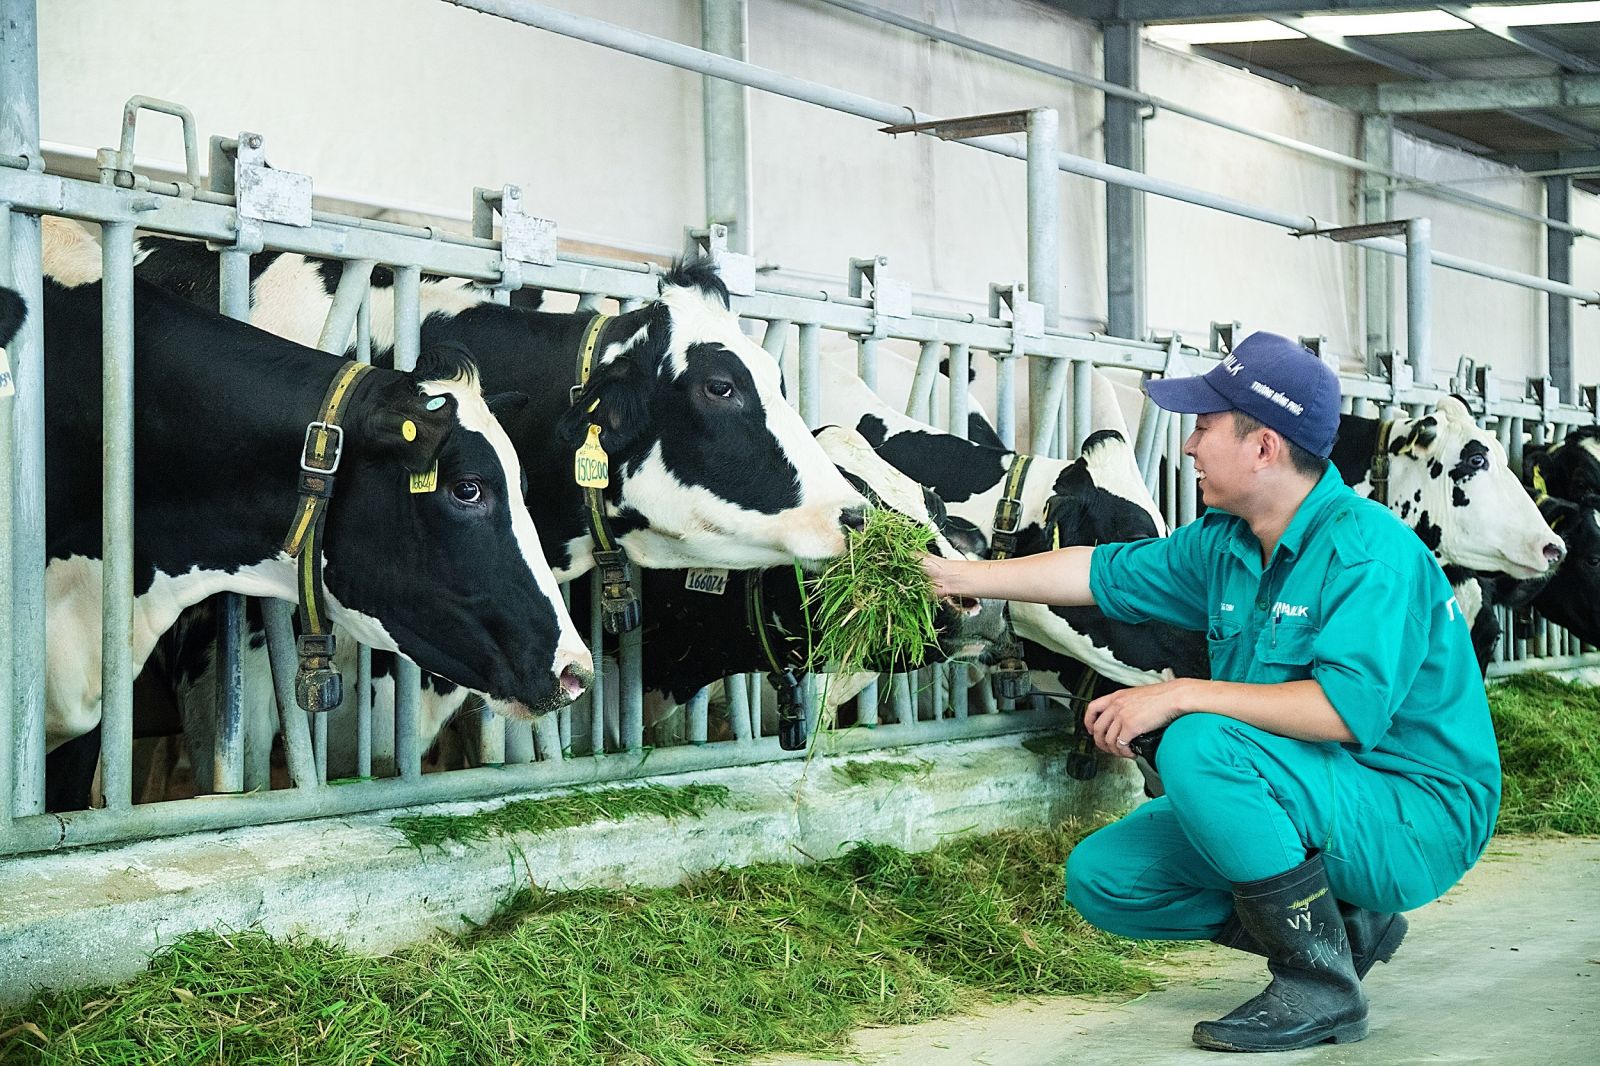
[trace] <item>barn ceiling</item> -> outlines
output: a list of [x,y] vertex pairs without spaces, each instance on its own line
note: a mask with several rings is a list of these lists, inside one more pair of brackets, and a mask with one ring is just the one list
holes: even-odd
[[1194,51],[1326,98],[1357,111],[1391,115],[1402,130],[1535,173],[1568,172],[1580,188],[1600,194],[1600,1],[1420,4],[1415,0],[1322,0],[1317,4],[1292,6],[1258,0],[1044,0],[1072,14],[1102,21],[1139,21],[1152,39],[1187,43]]

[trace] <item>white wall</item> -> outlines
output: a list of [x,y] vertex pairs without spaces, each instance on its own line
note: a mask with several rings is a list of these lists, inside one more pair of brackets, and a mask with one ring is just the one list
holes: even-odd
[[[201,135],[261,132],[273,164],[313,175],[319,194],[465,220],[473,185],[522,184],[534,209],[558,220],[563,237],[658,256],[678,250],[684,225],[704,223],[699,76],[429,0],[169,0],[155,7],[110,0],[40,3],[41,124],[44,139],[91,150],[116,143],[122,102],[135,93],[174,99],[194,109]],[[925,138],[887,138],[870,122],[752,92],[755,251],[790,277],[837,289],[851,256],[883,255],[925,302],[980,308],[990,283],[1026,277],[1024,169],[1020,162]],[[1149,196],[1149,325],[1203,343],[1214,318],[1296,335],[1322,334],[1352,369],[1364,363],[1358,254],[1323,241],[1295,240],[1276,228]],[[752,62],[943,117],[1050,105],[1060,110],[1063,150],[1101,157],[1099,94],[804,0],[749,0]],[[1146,125],[1150,173],[1335,225],[1357,220],[1355,177],[1341,168],[1164,112]],[[1357,117],[1296,91],[1178,51],[1147,45],[1142,52],[1144,88],[1241,122],[1355,154]],[[1435,269],[1434,365],[1445,374],[1467,353],[1509,377],[1542,372],[1545,355],[1543,296]],[[914,17],[1097,76],[1101,69],[1098,31],[1031,0],[877,0]],[[1063,325],[1102,329],[1105,311],[1103,187],[1063,174],[1061,264]],[[1534,274],[1544,267],[1540,228],[1412,193],[1398,194],[1397,215],[1417,210],[1434,218],[1434,246]],[[554,0],[552,5],[697,46],[700,0]],[[1429,179],[1503,173],[1463,154],[1398,137],[1395,162]],[[1577,310],[1579,380],[1600,381],[1600,310]],[[142,159],[181,160],[175,121],[147,115],[137,146]],[[1537,182],[1516,178],[1468,187],[1532,210],[1543,207]],[[1574,253],[1576,283],[1600,289],[1600,248],[1585,239]],[[1600,203],[1576,193],[1575,220],[1600,231]]]

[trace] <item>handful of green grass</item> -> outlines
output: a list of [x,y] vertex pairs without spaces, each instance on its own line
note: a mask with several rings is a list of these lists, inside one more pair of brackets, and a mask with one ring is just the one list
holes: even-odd
[[863,530],[850,535],[846,553],[833,561],[810,584],[813,632],[821,633],[812,650],[810,668],[847,673],[892,661],[898,666],[920,667],[937,640],[934,624],[936,602],[932,583],[918,562],[932,542],[929,529],[906,516],[883,507],[869,510]]

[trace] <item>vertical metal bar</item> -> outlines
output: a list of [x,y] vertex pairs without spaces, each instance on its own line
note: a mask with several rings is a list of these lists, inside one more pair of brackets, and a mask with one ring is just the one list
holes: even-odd
[[[244,597],[226,592],[220,597],[217,651],[218,675],[220,682],[218,720],[213,749],[213,790],[218,794],[242,792],[245,788],[245,754],[247,730],[243,721],[244,709],[243,677]],[[249,253],[238,249],[223,249],[219,255],[219,311],[227,317],[248,322],[250,312]]]
[[[0,668],[12,672],[10,698],[3,711],[13,715],[11,745],[0,757],[13,759],[11,800],[17,817],[42,812],[44,807],[45,686],[45,566],[43,324],[42,304],[41,223],[36,215],[11,214],[7,264],[12,286],[23,298],[30,312],[7,351],[17,392],[10,405],[10,454],[5,457],[13,472],[13,492],[0,505],[12,507],[9,557],[0,566],[11,566],[10,658]],[[39,145],[39,108],[36,5],[34,0],[0,0],[0,152],[29,158],[29,170],[43,171],[43,160]]]
[[[621,731],[626,751],[642,750],[643,742],[642,626],[620,635],[618,639],[619,701]],[[634,586],[640,601],[641,612],[649,608],[643,601],[643,592],[635,575]]]
[[[406,781],[420,778],[422,753],[419,744],[420,692],[420,668],[403,655],[397,655],[395,696],[396,712],[395,751],[399,776]],[[415,368],[420,352],[420,271],[417,266],[398,266],[393,267],[394,281],[394,365],[396,370],[409,371]]]
[[1093,426],[1092,406],[1094,365],[1087,360],[1073,361],[1071,371],[1073,384],[1072,423],[1068,437],[1070,448],[1067,456],[1074,459],[1080,454],[1083,442],[1089,435]]
[[547,713],[536,718],[531,724],[531,729],[536,756],[539,760],[557,763],[564,762],[567,746],[560,734],[559,722]]
[[751,734],[752,738],[758,739],[762,736],[763,698],[765,687],[762,676],[758,672],[744,675],[748,696],[747,702],[749,706]]
[[857,696],[858,716],[858,724],[869,727],[877,725],[879,721],[879,694],[880,680],[875,678],[872,682],[865,686]]
[[1070,364],[1066,359],[1052,359],[1042,377],[1043,387],[1031,405],[1034,412],[1034,420],[1031,427],[1033,439],[1029,450],[1042,455],[1052,448],[1057,437],[1058,412],[1063,401]]
[[604,294],[586,293],[581,296],[577,305],[577,310],[592,313],[598,311],[605,298]]
[[1167,420],[1168,432],[1166,447],[1165,490],[1162,503],[1163,512],[1169,528],[1178,526],[1178,512],[1177,485],[1179,469],[1179,457],[1181,450],[1181,422],[1178,417],[1170,416]]
[[1519,474],[1522,469],[1525,432],[1524,418],[1518,416],[1514,416],[1509,419],[1509,435],[1506,444],[1508,456],[1508,463],[1511,469]]
[[[1365,317],[1366,359],[1368,373],[1379,373],[1378,353],[1393,350],[1394,315],[1393,296],[1394,281],[1392,257],[1384,252],[1364,248],[1362,252]],[[1392,166],[1393,120],[1387,116],[1368,114],[1361,116],[1362,156],[1367,162],[1387,168]],[[1392,194],[1389,190],[1389,178],[1365,172],[1361,177],[1362,221],[1375,222],[1388,220],[1392,210]]]
[[916,716],[914,698],[911,682],[912,675],[904,671],[891,675],[891,709],[897,722],[903,724],[914,723]]
[[[0,833],[4,833],[12,823],[13,787],[16,761],[13,750],[13,718],[21,706],[14,701],[13,648],[14,581],[11,563],[13,528],[12,506],[16,491],[13,435],[16,382],[12,379],[12,389],[0,391],[0,545],[9,557],[0,563]],[[9,205],[0,201],[0,283],[11,287],[11,228],[13,217]],[[9,355],[0,360],[9,373]],[[0,56],[0,70],[5,68]]]
[[[360,643],[356,655],[357,688],[356,699],[357,758],[356,775],[362,777],[371,777],[373,762],[374,702],[372,696],[372,652],[370,647]],[[357,311],[355,344],[357,362],[371,364],[371,290],[369,269],[368,284],[364,285]]]
[[702,688],[691,697],[686,707],[688,722],[688,739],[691,744],[701,745],[708,742],[708,713],[710,693],[708,688]]
[[[927,340],[920,343],[918,361],[905,405],[905,411],[908,417],[933,425],[932,399],[935,394],[941,343],[935,340]],[[952,367],[951,382],[955,380]]]
[[744,684],[742,675],[731,675],[724,679],[724,688],[727,699],[728,712],[730,723],[735,739],[739,741],[750,741],[752,737],[748,687]]
[[593,652],[595,669],[589,689],[591,753],[596,756],[605,754],[605,734],[606,696],[604,652],[603,601],[599,572],[594,570],[589,581],[590,605],[590,646]]
[[[1070,459],[1075,457],[1071,443],[1073,436],[1073,403],[1064,388],[1061,400],[1057,406],[1054,422],[1055,430],[1051,455],[1060,459]],[[1068,363],[1067,374],[1069,381],[1072,377],[1072,364]]]
[[294,693],[294,679],[296,671],[292,615],[293,608],[285,600],[265,599],[261,603],[268,638],[267,645],[275,693],[279,709],[285,752],[292,780],[297,788],[307,789],[316,787],[318,780],[306,712],[297,705]]
[[[727,225],[729,250],[747,253],[753,249],[751,208],[752,190],[752,166],[748,135],[749,91],[745,85],[707,76],[702,78],[705,197],[707,221]],[[702,0],[702,47],[707,51],[742,61],[747,59],[748,24],[745,0]]]
[[815,431],[821,425],[821,373],[818,340],[819,326],[814,323],[801,323],[798,332],[798,364],[800,412],[807,427]]
[[[960,438],[966,439],[970,405],[969,388],[967,384],[970,365],[970,357],[967,345],[957,343],[948,345],[949,380],[947,401],[948,411],[948,432]],[[922,357],[927,358],[925,350]]]
[[877,392],[878,346],[880,342],[861,336],[858,340],[858,375],[872,392]]
[[317,344],[319,350],[333,354],[342,354],[348,350],[352,329],[357,325],[369,286],[371,272],[375,264],[370,259],[345,262]]
[[[1145,334],[1145,206],[1143,194],[1128,187],[1106,184],[1108,332],[1115,336],[1139,339]],[[1143,123],[1138,102],[1107,94],[1104,98],[1104,155],[1107,163],[1142,172],[1145,166]],[[1105,80],[1137,91],[1140,79],[1141,22],[1114,21],[1104,24],[1102,34]]]
[[1151,485],[1151,469],[1158,460],[1157,438],[1162,412],[1154,403],[1144,402],[1140,410],[1140,420],[1136,431],[1135,452],[1136,465],[1145,478],[1147,485]]
[[997,353],[995,357],[996,363],[996,431],[1002,442],[1007,448],[1014,448],[1016,440],[1016,359],[1007,353]]
[[1406,220],[1406,249],[1407,360],[1413,369],[1415,383],[1422,386],[1433,384],[1431,356],[1431,223],[1426,217]]
[[325,785],[328,779],[327,744],[328,715],[324,712],[311,715],[312,738],[316,778],[319,785]]
[[[1031,299],[1043,306],[1045,327],[1055,326],[1059,312],[1059,191],[1060,175],[1056,165],[1059,118],[1053,109],[1030,110],[1026,138],[1026,190],[1028,258],[1028,288]],[[1036,402],[1045,371],[1037,361],[1030,361],[1028,375],[1030,402],[1030,426],[1036,451],[1045,438],[1040,434],[1039,421],[1048,416],[1048,410]]]
[[784,319],[768,320],[761,346],[781,365],[791,325],[791,321]]
[[529,720],[514,720],[505,722],[505,763],[515,765],[525,764],[535,761],[536,753],[533,730],[533,722]]
[[[1570,402],[1576,395],[1576,374],[1573,359],[1573,329],[1572,302],[1569,297],[1547,294],[1548,333],[1548,371],[1562,398]],[[1574,235],[1569,232],[1546,226],[1547,264],[1546,276],[1553,281],[1571,283]],[[1565,175],[1544,177],[1546,196],[1546,215],[1564,222],[1570,221],[1572,177]]]
[[134,674],[132,663],[133,610],[134,358],[133,267],[132,226],[128,222],[102,225],[103,466],[102,577],[102,772],[106,807],[116,809],[131,807],[132,689]]
[[483,765],[500,766],[507,764],[507,748],[506,719],[496,713],[485,703],[479,712],[480,718],[480,758]]
[[948,674],[948,695],[946,703],[955,719],[966,719],[969,714],[969,679],[967,665],[961,662],[950,663]]

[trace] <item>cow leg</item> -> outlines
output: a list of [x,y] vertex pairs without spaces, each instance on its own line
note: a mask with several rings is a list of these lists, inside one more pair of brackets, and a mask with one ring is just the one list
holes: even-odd
[[46,755],[45,810],[51,812],[83,810],[89,808],[92,794],[93,784],[101,753],[101,731],[98,725],[86,733],[63,743]]

